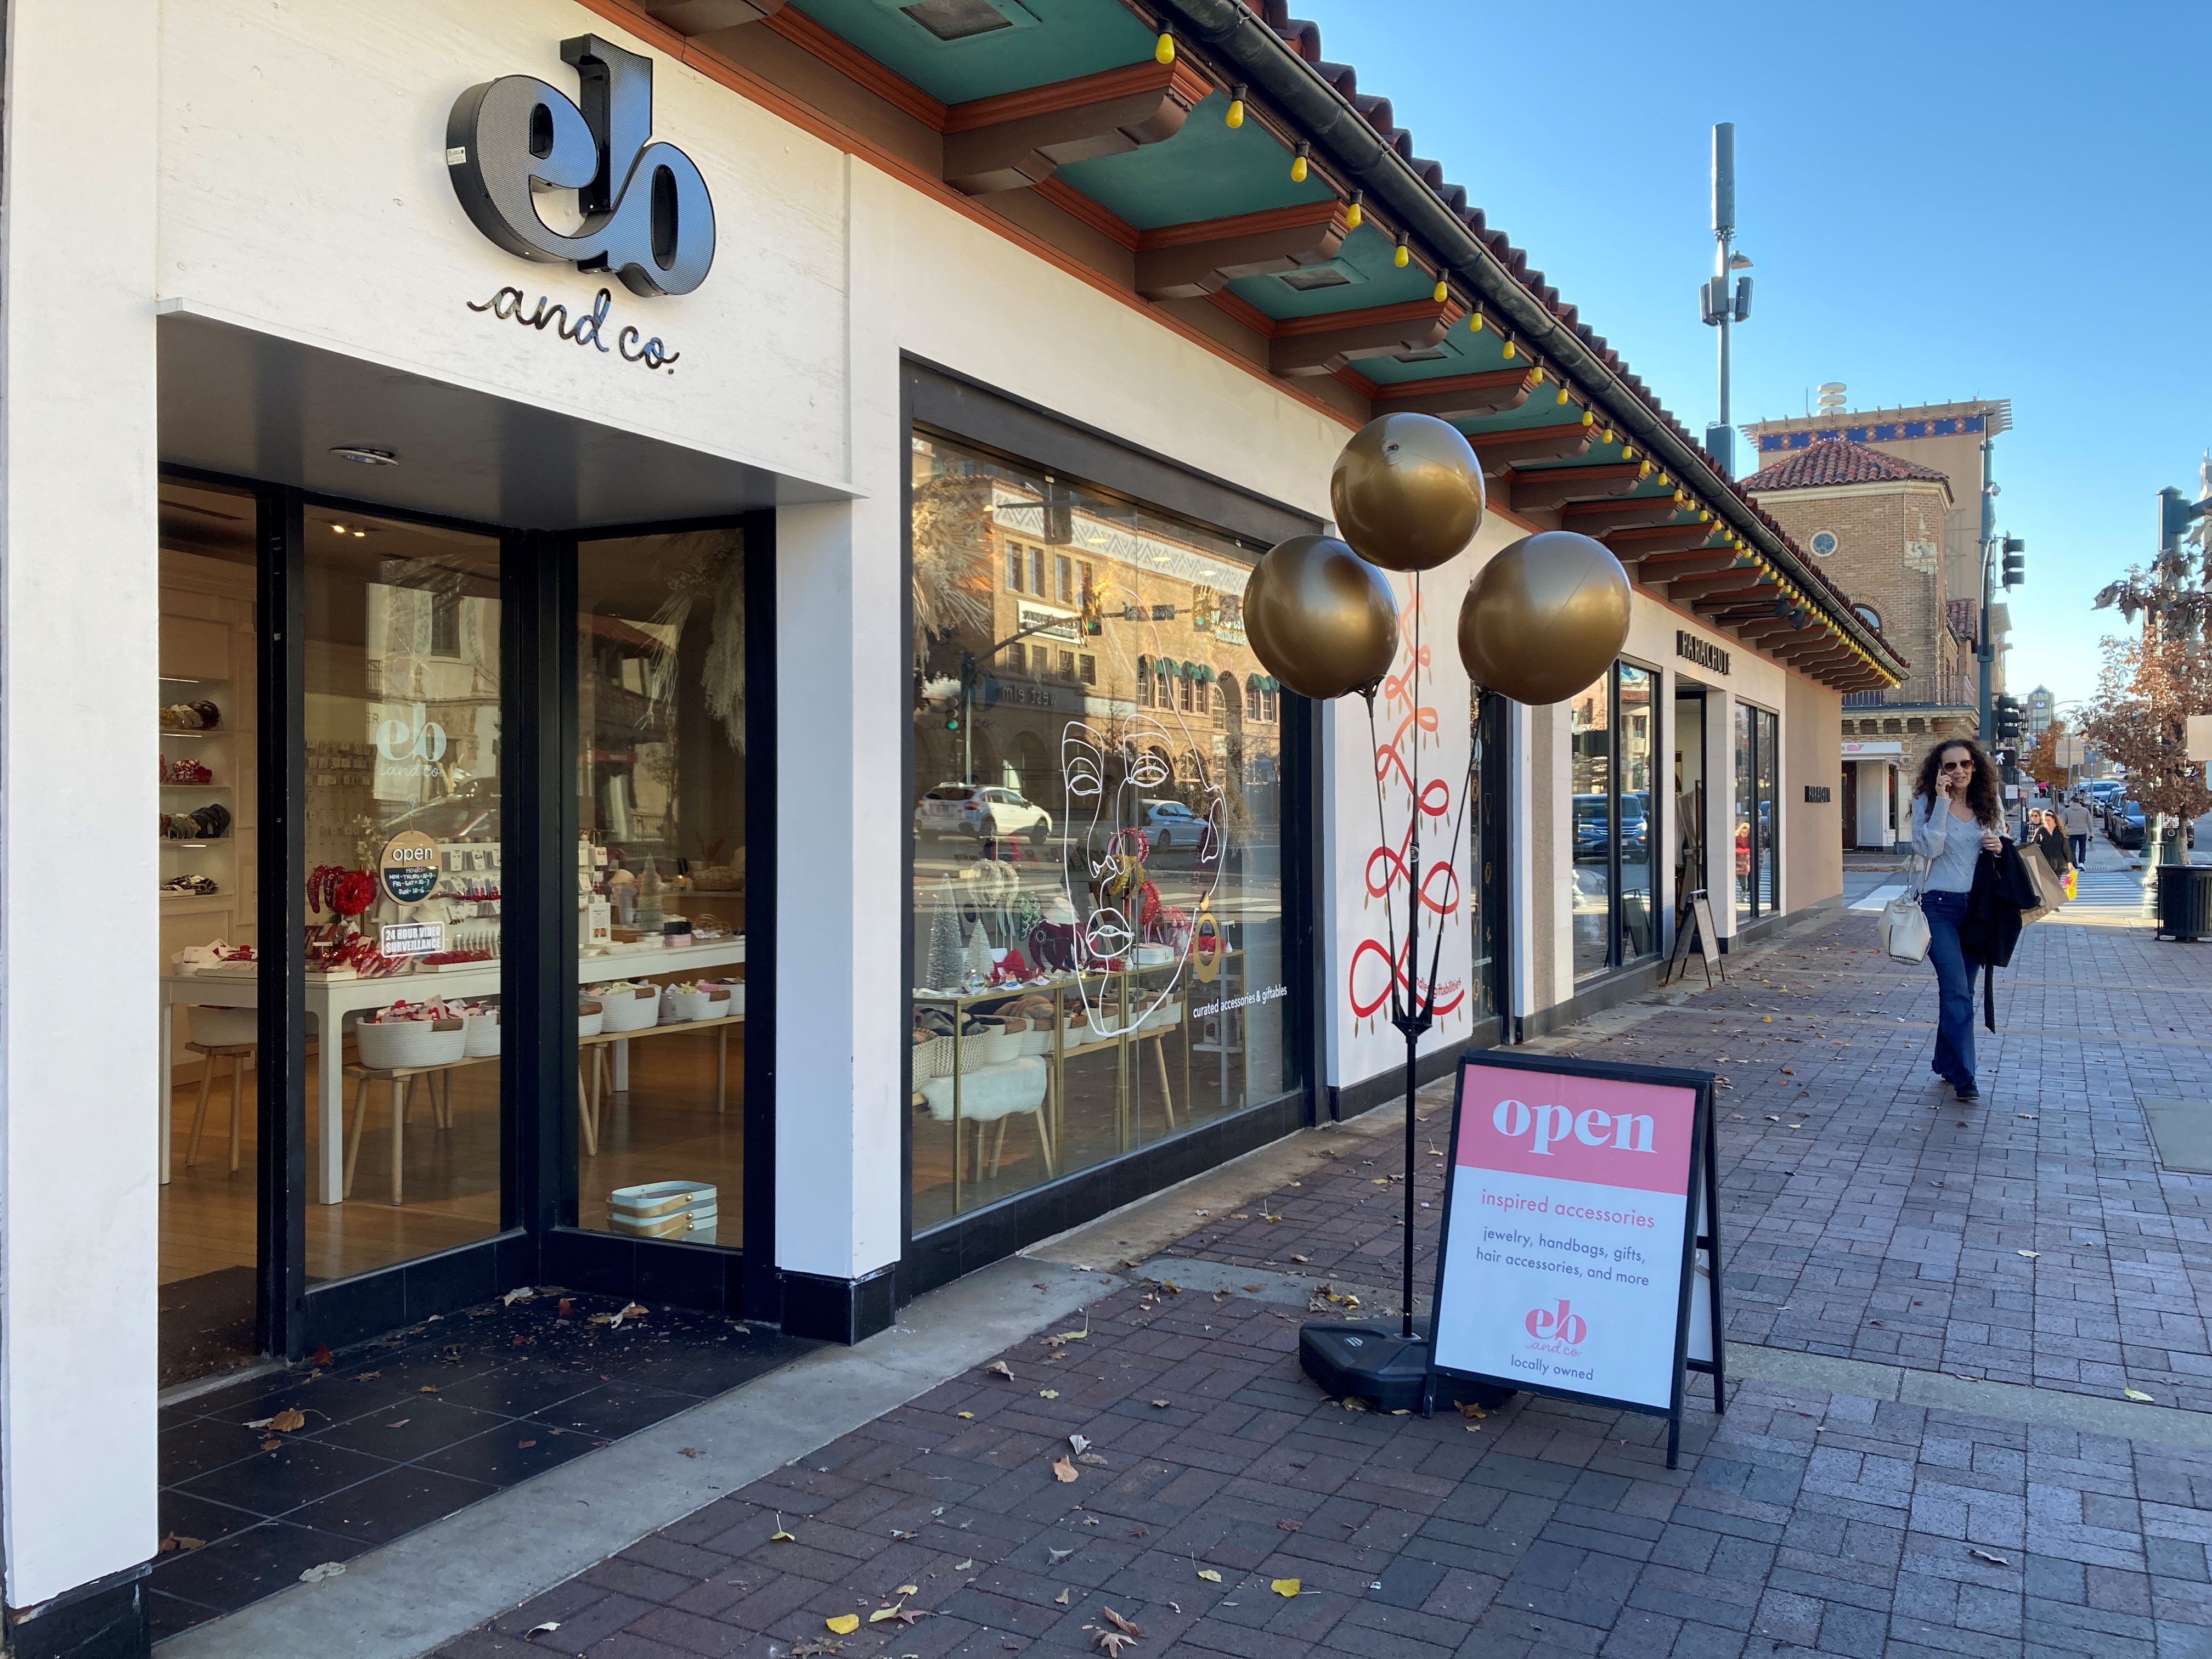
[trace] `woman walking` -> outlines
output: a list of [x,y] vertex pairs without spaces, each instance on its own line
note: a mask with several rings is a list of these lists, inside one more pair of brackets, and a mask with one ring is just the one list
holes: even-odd
[[2057,812],[2046,809],[2039,809],[2030,813],[2033,830],[2029,843],[2042,854],[2052,873],[2062,884],[2073,864],[2069,837],[2063,828]]
[[1939,983],[1939,1018],[1933,1070],[1949,1083],[1962,1103],[1978,1100],[1975,1066],[1973,982],[1982,964],[1965,954],[1960,935],[1979,854],[2001,850],[2002,816],[1998,775],[1986,752],[1972,740],[1949,739],[1929,750],[1918,771],[1911,813],[1914,852],[1928,861],[1921,903],[1930,929],[1929,956]]

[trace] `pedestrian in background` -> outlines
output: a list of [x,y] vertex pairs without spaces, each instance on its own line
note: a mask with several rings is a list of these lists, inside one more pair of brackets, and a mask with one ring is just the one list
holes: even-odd
[[1913,852],[1927,861],[1921,903],[1929,927],[1929,957],[1940,987],[1937,1033],[1932,1070],[1950,1084],[1961,1103],[1978,1101],[1973,1023],[1973,982],[1983,964],[1966,955],[1959,936],[1980,853],[2001,850],[2005,817],[1997,772],[1986,752],[1973,740],[1948,739],[1931,747],[1919,767],[1911,811]]
[[2088,808],[2078,794],[2063,809],[2061,817],[2063,830],[2069,840],[2071,863],[2077,867],[2085,864],[2093,822]]

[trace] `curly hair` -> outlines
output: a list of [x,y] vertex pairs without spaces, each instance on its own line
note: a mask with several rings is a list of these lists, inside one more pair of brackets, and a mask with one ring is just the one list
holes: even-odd
[[1942,799],[1939,787],[1941,757],[1949,749],[1966,750],[1973,764],[1966,799],[1978,822],[1991,828],[2002,823],[1999,774],[1987,752],[1974,739],[1954,737],[1940,740],[1929,750],[1920,765],[1913,790],[1916,800],[1924,798],[1932,802]]

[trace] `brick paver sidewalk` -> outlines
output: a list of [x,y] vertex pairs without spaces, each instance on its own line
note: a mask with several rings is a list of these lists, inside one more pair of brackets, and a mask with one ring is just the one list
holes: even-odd
[[[1655,1419],[1520,1397],[1487,1419],[1389,1417],[1322,1400],[1295,1362],[1299,1309],[1267,1299],[1273,1269],[1372,1286],[1395,1282],[1395,1155],[1367,1143],[1229,1215],[1200,1216],[1175,1253],[1236,1264],[1263,1294],[1122,1288],[1089,1310],[1086,1336],[1050,1331],[1002,1356],[1010,1378],[973,1371],[693,1516],[442,1650],[455,1659],[533,1650],[623,1659],[840,1654],[854,1659],[1100,1650],[1135,1626],[1123,1656],[1499,1655],[2212,1656],[2212,1453],[1753,1381],[1733,1383],[1724,1419],[1698,1392],[1673,1473]],[[1740,969],[1740,981],[1569,1045],[1594,1056],[1710,1066],[1723,1073],[1723,1243],[1736,1340],[2114,1397],[2124,1381],[2168,1404],[2212,1407],[2203,1306],[2205,1178],[2161,1173],[2134,1102],[2142,1095],[2202,1093],[2212,964],[2114,930],[2037,927],[2000,986],[2000,1037],[1984,1036],[1984,1103],[1961,1110],[1928,1073],[1931,976],[1873,955],[1871,916],[1819,923]],[[1416,1202],[1440,1196],[1442,1157],[1424,1157]]]

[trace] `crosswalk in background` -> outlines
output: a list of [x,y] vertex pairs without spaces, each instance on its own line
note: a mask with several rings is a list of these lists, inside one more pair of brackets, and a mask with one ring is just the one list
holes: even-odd
[[[2039,920],[2045,922],[2111,927],[2147,927],[2150,924],[2143,911],[2143,872],[2085,871],[2077,873],[2076,896],[2072,901]],[[1881,884],[1850,905],[1852,910],[1879,912],[1888,902],[1908,890],[1903,883]]]

